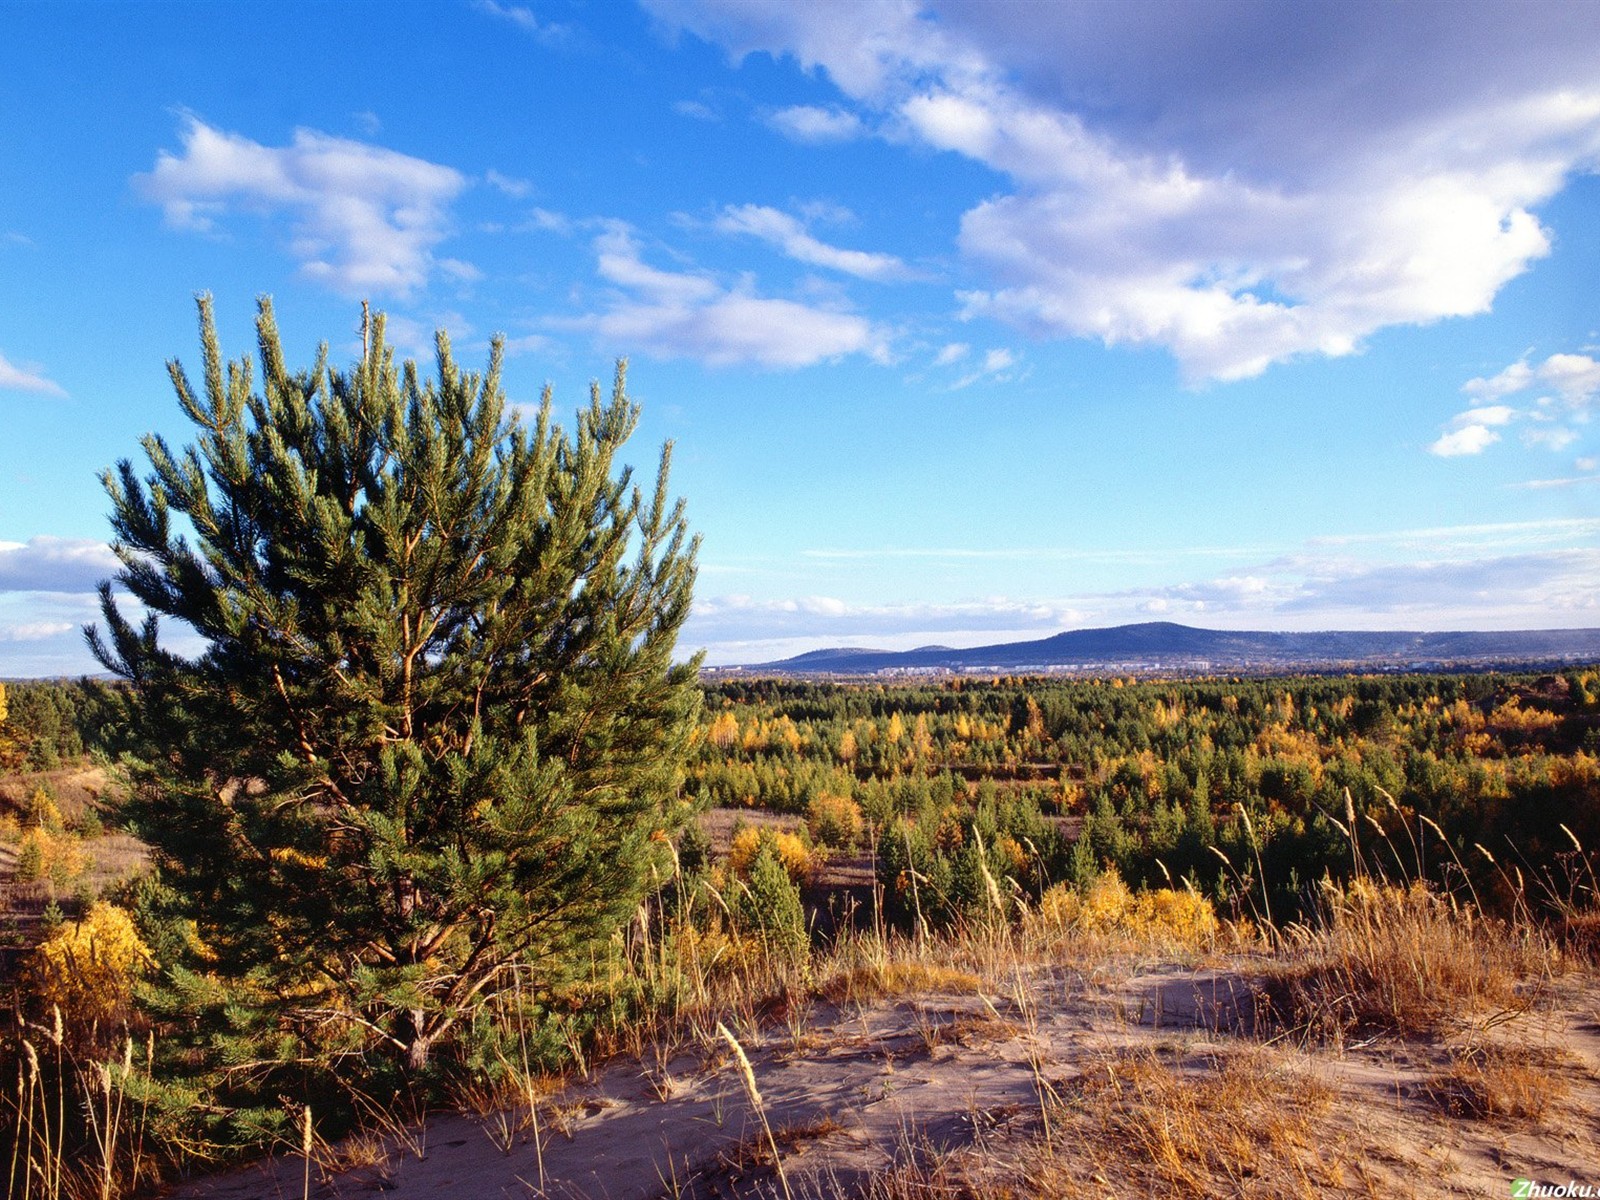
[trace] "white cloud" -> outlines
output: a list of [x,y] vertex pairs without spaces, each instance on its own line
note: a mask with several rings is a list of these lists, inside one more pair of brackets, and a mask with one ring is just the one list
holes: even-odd
[[574,222],[563,214],[536,207],[529,212],[529,227],[535,230],[552,233],[562,236],[569,236],[574,231]]
[[1471,408],[1456,416],[1451,423],[1459,428],[1468,425],[1501,426],[1511,423],[1519,414],[1517,410],[1505,405],[1496,405]]
[[474,0],[472,7],[478,12],[511,23],[545,46],[554,47],[566,44],[571,40],[573,31],[569,26],[558,23],[541,21],[530,7],[513,4],[501,4],[491,0]]
[[1558,353],[1551,355],[1535,367],[1524,360],[1514,363],[1492,377],[1472,379],[1462,387],[1464,392],[1480,399],[1500,398],[1538,389],[1548,389],[1555,392],[1565,406],[1573,410],[1588,410],[1600,394],[1600,362],[1585,354]]
[[801,105],[783,108],[769,115],[768,122],[772,127],[794,141],[812,144],[844,142],[865,136],[867,131],[858,116],[852,112],[838,107],[825,108]]
[[301,128],[287,147],[269,147],[187,116],[181,132],[182,153],[160,151],[153,171],[133,178],[143,196],[162,206],[168,224],[179,229],[215,233],[220,220],[234,208],[269,216],[286,213],[292,221],[289,248],[305,275],[346,294],[407,296],[423,286],[440,266],[432,251],[450,233],[449,205],[468,183],[456,170],[376,146]]
[[703,101],[686,99],[678,101],[673,104],[673,110],[680,115],[696,120],[711,123],[719,122],[721,118],[719,113],[711,106]]
[[1015,378],[1017,374],[1012,369],[1018,364],[1015,354],[1007,348],[992,348],[985,353],[981,366],[967,373],[950,385],[950,390],[961,390],[985,378],[991,379],[997,382],[1008,382]]
[[1525,444],[1557,452],[1561,451],[1578,440],[1579,434],[1572,429],[1560,426],[1532,428],[1523,431],[1522,439]]
[[0,641],[17,642],[32,642],[48,640],[73,631],[78,627],[69,622],[36,621],[13,624],[0,624]]
[[965,343],[949,343],[940,350],[933,363],[934,367],[948,366],[964,359],[970,352],[971,346]]
[[848,98],[880,114],[886,134],[963,155],[1011,178],[1013,190],[978,203],[962,219],[960,248],[990,279],[962,296],[965,314],[995,316],[1037,333],[1168,348],[1191,378],[1238,379],[1295,356],[1351,354],[1377,329],[1487,312],[1500,288],[1550,249],[1535,209],[1600,160],[1600,28],[1559,2],[1476,7],[1466,20],[1450,5],[1317,5],[1315,15],[1289,22],[1275,5],[1048,5],[951,0],[752,6],[741,0],[646,0],[656,14],[742,54],[764,49],[826,72]]
[[599,276],[618,288],[610,307],[600,314],[557,323],[594,332],[613,347],[637,349],[665,357],[690,357],[715,366],[748,363],[777,368],[795,368],[850,355],[863,354],[877,361],[888,361],[887,334],[859,315],[755,294],[753,281],[745,277],[728,287],[707,273],[663,271],[644,262],[632,230],[613,221],[595,241]]
[[17,366],[0,354],[0,390],[23,391],[60,397],[68,395],[62,387],[50,379],[36,366]]
[[0,543],[0,592],[70,592],[93,591],[101,581],[111,578],[120,568],[120,563],[106,542],[89,539],[70,539],[37,535],[26,543]]
[[516,199],[526,198],[533,190],[532,184],[525,180],[506,175],[492,168],[485,173],[484,181],[503,194]]
[[1521,490],[1539,491],[1563,489],[1600,483],[1600,475],[1588,475],[1523,481],[1506,486]]
[[1409,555],[1426,553],[1438,556],[1456,556],[1493,549],[1564,545],[1600,537],[1600,518],[1576,518],[1563,517],[1528,521],[1498,522],[1318,536],[1307,540],[1307,546],[1316,548],[1364,545],[1383,546],[1404,551]]
[[775,246],[796,261],[837,271],[872,281],[891,281],[912,278],[913,274],[901,260],[892,255],[839,248],[820,241],[795,217],[769,207],[747,204],[739,206],[728,206],[716,219],[714,226],[721,233],[751,236]]
[[[1600,393],[1600,362],[1584,354],[1558,353],[1533,366],[1524,358],[1492,376],[1473,378],[1461,387],[1476,405],[1457,415],[1451,423],[1455,432],[1446,434],[1428,448],[1433,454],[1477,454],[1498,438],[1486,435],[1490,426],[1503,426],[1525,417],[1535,423],[1521,432],[1524,445],[1560,452],[1581,439],[1579,431],[1556,422],[1561,414],[1574,423],[1587,423]],[[1517,409],[1504,404],[1488,403],[1536,391],[1551,393],[1537,397],[1531,409]],[[1522,487],[1539,487],[1559,481],[1531,481]]]

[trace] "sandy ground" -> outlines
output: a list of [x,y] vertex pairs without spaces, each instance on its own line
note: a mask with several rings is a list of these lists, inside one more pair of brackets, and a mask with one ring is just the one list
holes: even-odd
[[[1239,1030],[1252,988],[1229,970],[1147,965],[1095,972],[1043,970],[998,991],[795,1005],[757,1029],[748,1021],[734,1029],[748,1055],[793,1195],[851,1195],[896,1163],[953,1156],[1002,1157],[1038,1140],[1041,1088],[1062,1097],[1117,1055],[1147,1053],[1175,1073],[1206,1072],[1230,1055],[1249,1054],[1256,1069],[1310,1082],[1327,1095],[1306,1154],[1315,1167],[1312,1195],[1509,1196],[1513,1178],[1600,1184],[1600,987],[1592,980],[1568,981],[1556,1003],[1493,1026],[1463,1029],[1461,1037],[1482,1045],[1491,1039],[1530,1048],[1566,1093],[1539,1118],[1474,1118],[1453,1112],[1437,1081],[1460,1043],[1379,1040],[1336,1047],[1296,1045]],[[709,1029],[702,1037],[572,1079],[537,1107],[486,1116],[436,1115],[420,1130],[346,1156],[367,1161],[334,1173],[312,1167],[310,1194],[319,1197],[591,1197],[600,1200],[781,1195],[764,1129],[730,1049]],[[305,1163],[286,1157],[180,1189],[183,1200],[276,1200],[303,1194]],[[1149,1194],[1106,1179],[1110,1194]],[[1239,1195],[1279,1195],[1240,1184]]]

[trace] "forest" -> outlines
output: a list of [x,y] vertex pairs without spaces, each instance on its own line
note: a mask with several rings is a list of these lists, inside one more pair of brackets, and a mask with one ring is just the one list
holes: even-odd
[[1365,868],[1468,892],[1489,909],[1507,914],[1529,895],[1553,911],[1569,901],[1584,847],[1600,843],[1600,712],[1592,669],[1548,675],[1417,675],[1161,681],[952,680],[921,686],[836,685],[770,680],[721,683],[708,690],[706,725],[691,768],[690,788],[702,806],[751,807],[804,816],[810,838],[825,849],[854,850],[872,840],[887,911],[904,921],[915,871],[927,914],[948,922],[987,904],[979,861],[1016,896],[1035,899],[1054,881],[1081,885],[1110,868],[1135,887],[1183,885],[1239,913],[1279,921],[1302,917],[1324,878],[1340,881]]

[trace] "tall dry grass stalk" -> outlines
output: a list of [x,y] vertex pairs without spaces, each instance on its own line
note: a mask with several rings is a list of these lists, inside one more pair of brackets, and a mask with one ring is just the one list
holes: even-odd
[[739,1041],[725,1025],[719,1022],[716,1030],[733,1052],[747,1096],[758,1117],[770,1151],[773,1157],[774,1167],[787,1200],[793,1200],[792,1195],[779,1150],[767,1116],[764,1102],[758,1088],[753,1068]]

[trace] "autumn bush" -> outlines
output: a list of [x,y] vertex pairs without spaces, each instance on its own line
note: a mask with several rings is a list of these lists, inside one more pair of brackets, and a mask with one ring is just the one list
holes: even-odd
[[728,858],[728,868],[737,878],[748,879],[751,875],[755,864],[763,851],[770,851],[786,873],[791,881],[797,884],[808,881],[820,863],[820,858],[797,833],[747,826],[736,833],[731,842]]
[[860,838],[864,825],[862,812],[859,805],[849,797],[825,793],[814,798],[807,807],[807,827],[813,839],[824,846],[845,850],[852,849]]
[[1115,870],[1107,870],[1081,891],[1067,884],[1055,884],[1044,893],[1037,908],[1027,919],[1031,932],[1048,940],[1084,935],[1154,942],[1190,948],[1203,948],[1218,934],[1219,922],[1212,903],[1192,891],[1167,888],[1132,891]]
[[128,912],[115,904],[96,900],[79,920],[65,922],[36,947],[30,967],[30,989],[34,1003],[44,1009],[59,1008],[67,1028],[87,1032],[94,1029],[113,1031],[121,1028],[128,1017],[136,983],[155,965],[152,953],[140,937]]

